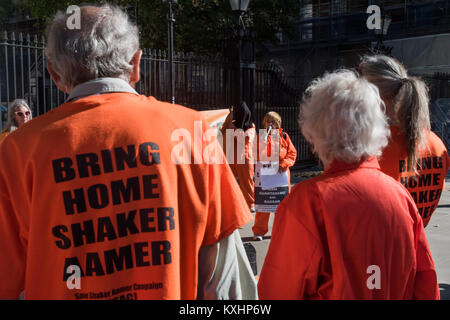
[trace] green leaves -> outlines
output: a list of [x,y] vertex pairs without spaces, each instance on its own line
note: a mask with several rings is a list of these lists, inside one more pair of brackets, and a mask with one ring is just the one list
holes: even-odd
[[[221,51],[223,41],[230,33],[231,28],[237,24],[237,15],[232,11],[228,0],[178,0],[178,4],[172,6],[175,18],[174,33],[175,37],[174,42],[176,51],[193,52],[197,54],[215,54]],[[281,29],[286,35],[295,36],[296,24],[300,9],[300,0],[251,0],[248,11],[244,16],[245,23],[255,31],[257,44],[261,45],[269,41],[274,43],[278,41],[276,35]],[[109,3],[115,4],[127,10],[133,21],[137,18],[141,39],[141,47],[146,47],[164,50],[167,46],[167,24],[168,4],[160,0],[110,0]],[[69,1],[63,0],[23,0],[23,7],[29,10],[32,16],[47,21],[59,10],[64,10],[71,5],[79,5],[85,2],[84,0],[73,0]],[[100,4],[106,1],[95,1]]]

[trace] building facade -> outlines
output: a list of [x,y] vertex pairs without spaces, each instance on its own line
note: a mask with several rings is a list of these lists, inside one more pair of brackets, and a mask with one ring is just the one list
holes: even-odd
[[[281,45],[267,45],[264,59],[275,61],[282,65],[286,76],[294,87],[301,89],[306,87],[311,80],[327,71],[342,67],[352,68],[357,66],[361,56],[370,52],[380,41],[391,50],[392,55],[402,61],[411,72],[418,75],[432,76],[436,73],[450,73],[450,50],[445,49],[450,45],[450,0],[421,1],[401,0],[379,1],[368,0],[364,1],[346,0],[302,0],[302,7],[298,24],[298,36],[293,39],[281,39]],[[370,15],[366,12],[370,5],[376,5],[380,8],[381,18],[388,16],[391,21],[386,35],[377,35],[374,30],[368,30],[367,21]]]

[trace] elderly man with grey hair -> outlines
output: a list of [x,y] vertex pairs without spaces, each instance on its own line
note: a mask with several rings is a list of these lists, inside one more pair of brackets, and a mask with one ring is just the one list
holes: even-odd
[[258,284],[260,299],[439,299],[439,290],[434,266],[421,219],[413,200],[406,189],[398,182],[381,172],[377,158],[388,141],[389,131],[383,103],[375,86],[351,71],[341,70],[315,80],[308,89],[301,108],[300,121],[302,132],[324,164],[325,170],[322,175],[297,184],[281,204],[276,212],[271,241]]
[[[57,87],[70,95],[65,103],[7,137],[0,148],[0,299],[17,298],[22,290],[28,299],[257,299],[255,280],[237,229],[253,218],[226,161],[176,164],[172,159],[172,151],[179,143],[171,139],[172,133],[180,129],[193,136],[195,127],[199,125],[205,131],[209,125],[200,113],[180,106],[158,101],[154,98],[140,95],[133,88],[139,80],[139,65],[142,52],[139,48],[138,30],[129,20],[126,14],[115,6],[82,6],[80,29],[71,29],[66,26],[68,15],[58,12],[48,30],[46,52],[49,72]],[[193,145],[183,141],[189,155],[201,153],[203,149],[220,148],[216,142],[203,141]]]

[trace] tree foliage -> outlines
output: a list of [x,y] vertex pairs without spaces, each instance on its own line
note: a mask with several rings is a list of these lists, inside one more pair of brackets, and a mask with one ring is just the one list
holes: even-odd
[[[238,19],[237,15],[232,11],[228,0],[178,0],[177,4],[173,6],[173,10],[175,18],[174,33],[174,42],[176,51],[193,52],[200,54],[213,54],[220,52],[223,40],[229,35],[232,28],[236,26]],[[251,0],[248,12],[243,16],[243,20],[247,26],[255,31],[256,42],[259,46],[269,41],[275,44],[278,40],[276,34],[280,31],[290,36],[295,36],[296,22],[300,8],[300,0]],[[132,19],[137,19],[141,37],[141,46],[146,47],[163,49],[167,47],[167,27],[168,3],[162,0],[111,0],[107,2],[115,4],[127,10]],[[31,13],[32,17],[48,21],[59,10],[64,10],[71,5],[80,5],[86,1],[80,0],[24,0],[24,5]],[[90,1],[94,3],[103,3],[106,1]]]
[[23,10],[23,0],[0,0],[0,22],[7,22],[10,18],[11,17],[17,14],[22,10]]

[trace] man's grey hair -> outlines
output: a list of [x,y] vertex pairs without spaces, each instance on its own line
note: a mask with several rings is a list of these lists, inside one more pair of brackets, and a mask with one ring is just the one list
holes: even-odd
[[340,160],[348,163],[352,163],[367,159],[373,156],[380,156],[383,148],[387,145],[390,132],[388,125],[387,118],[383,112],[384,104],[379,95],[377,87],[363,78],[359,78],[355,73],[349,70],[339,70],[332,73],[327,73],[321,78],[314,80],[306,91],[301,108],[299,121],[303,135],[313,146],[321,161],[327,166],[334,160]]
[[18,125],[15,120],[15,113],[18,109],[21,106],[25,107],[30,113],[30,120],[32,117],[32,112],[31,108],[27,104],[26,100],[22,99],[15,99],[9,104],[8,109],[8,115],[7,122],[5,126],[4,132],[12,132],[18,128]]
[[131,23],[126,13],[117,7],[106,4],[98,7],[92,6],[81,6],[80,29],[71,29],[67,28],[67,19],[71,16],[59,10],[47,30],[46,56],[51,63],[54,69],[61,77],[61,81],[67,88],[72,88],[81,83],[98,78],[105,77],[121,78],[127,81],[134,66],[130,63],[135,54],[139,49],[139,37],[138,28]]

